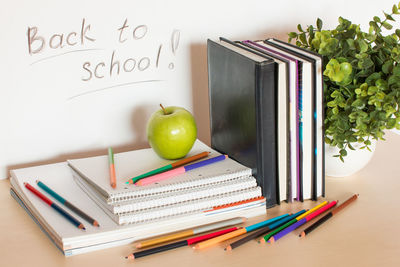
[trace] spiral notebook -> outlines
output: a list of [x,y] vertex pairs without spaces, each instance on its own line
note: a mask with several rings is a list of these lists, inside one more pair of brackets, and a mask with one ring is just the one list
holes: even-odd
[[[106,203],[113,204],[122,202],[149,195],[159,194],[167,192],[201,187],[207,185],[213,185],[240,177],[246,177],[251,176],[253,170],[229,158],[219,162],[204,167],[198,168],[172,178],[150,185],[143,186],[129,185],[125,183],[130,178],[171,163],[172,161],[163,159],[156,155],[152,148],[144,149],[115,154],[114,159],[117,181],[117,186],[115,190],[110,186],[108,157],[106,155],[95,157],[68,160],[68,165],[78,174],[77,176],[89,184]],[[197,139],[188,157],[208,150],[210,153],[209,157],[213,157],[222,155]]]
[[79,178],[76,173],[73,175],[76,182],[101,209],[112,219],[117,223],[121,225],[126,224],[148,222],[165,218],[201,213],[208,211],[212,211],[215,207],[219,207],[225,205],[232,205],[233,208],[237,202],[247,201],[251,204],[257,204],[261,199],[262,195],[261,188],[257,186],[256,181],[254,177],[246,177],[215,185],[207,186],[203,188],[191,188],[187,190],[175,191],[139,198],[125,203],[114,206],[106,203],[102,199],[85,180]]
[[156,195],[151,195],[137,198],[133,201],[129,200],[113,204],[107,204],[104,200],[85,180],[78,177],[77,173],[73,172],[73,175],[76,183],[103,209],[107,212],[117,215],[127,214],[133,212],[140,212],[138,211],[159,207],[160,205],[165,206],[196,200],[227,194],[233,192],[238,192],[247,189],[257,187],[257,183],[255,178],[251,176],[247,177],[242,177],[232,180],[225,181],[215,185],[208,185],[197,188],[189,188],[185,190],[172,191]]

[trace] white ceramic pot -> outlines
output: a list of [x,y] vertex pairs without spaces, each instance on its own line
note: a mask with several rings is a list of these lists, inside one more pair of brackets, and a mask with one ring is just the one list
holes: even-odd
[[332,157],[339,154],[339,148],[335,147],[325,144],[325,173],[327,176],[338,177],[344,177],[349,176],[364,168],[372,157],[376,147],[376,140],[371,140],[371,144],[370,146],[371,152],[366,149],[359,149],[365,144],[355,143],[351,145],[357,150],[347,149],[347,156],[344,157],[344,163],[337,157]]

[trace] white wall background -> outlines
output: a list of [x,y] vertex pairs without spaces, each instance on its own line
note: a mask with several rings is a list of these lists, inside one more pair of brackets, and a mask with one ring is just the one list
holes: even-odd
[[[314,24],[317,17],[323,19],[325,28],[335,27],[339,15],[347,18],[367,29],[368,21],[375,15],[381,15],[383,10],[390,12],[394,2],[386,0],[376,1],[320,1],[314,0],[292,1],[236,1],[220,0],[187,1],[169,0],[130,1],[116,0],[112,1],[76,0],[63,1],[47,0],[16,0],[2,5],[0,12],[0,126],[0,179],[7,178],[10,169],[60,161],[73,157],[106,154],[106,148],[112,146],[116,152],[147,147],[145,128],[148,117],[157,109],[160,103],[185,107],[194,114],[198,125],[200,139],[209,144],[208,97],[206,55],[206,38],[216,39],[221,36],[234,40],[276,38],[287,40],[286,33],[296,30],[297,23],[304,25]],[[117,74],[117,65],[109,73],[113,53],[114,63],[119,62],[121,71]],[[31,29],[31,55],[29,51],[28,29]],[[82,43],[81,35],[83,19],[85,32]],[[83,66],[89,62],[92,75]],[[125,19],[128,23],[120,35]],[[97,79],[93,72],[97,65]],[[40,37],[46,42],[41,50],[42,42]],[[137,66],[141,59],[141,71]]]

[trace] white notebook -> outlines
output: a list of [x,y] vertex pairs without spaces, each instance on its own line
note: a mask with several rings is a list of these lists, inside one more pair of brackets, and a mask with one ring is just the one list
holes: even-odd
[[[125,183],[130,178],[169,164],[175,161],[165,160],[156,155],[152,149],[148,148],[139,150],[115,154],[114,159],[117,182],[117,188],[113,189],[110,185],[108,155],[95,157],[67,160],[69,166],[91,185],[105,200],[109,204],[121,202],[140,197],[174,191],[216,184],[239,177],[247,176],[251,176],[251,169],[229,158],[203,167],[198,168],[172,178],[153,184],[144,186],[128,185]],[[221,155],[197,139],[195,143],[187,157],[206,151],[210,152],[209,158]]]
[[[252,217],[266,213],[265,199],[240,204],[236,206],[208,211],[201,211],[169,217],[154,221],[119,226],[75,183],[71,171],[66,162],[55,164],[12,170],[10,179],[12,188],[15,192],[14,196],[26,209],[58,248],[67,256],[83,253],[99,249],[130,243],[137,240],[202,225],[236,217]],[[87,231],[82,231],[72,224],[23,186],[23,182],[28,182],[37,189],[36,180],[41,181],[99,222],[100,227],[94,227],[87,222],[75,215],[85,226]],[[49,198],[56,202],[50,195]]]
[[257,183],[255,178],[251,176],[245,177],[240,177],[236,179],[225,181],[215,185],[206,185],[201,187],[184,189],[185,190],[172,191],[161,194],[144,196],[136,198],[133,200],[128,200],[111,205],[106,203],[102,197],[83,179],[80,178],[78,174],[73,171],[73,175],[77,184],[100,206],[113,214],[118,215],[154,208],[161,206],[168,206],[174,204],[201,199],[203,198],[215,196],[257,187]]
[[[262,196],[261,188],[256,186],[255,177],[246,177],[254,180],[243,182],[232,182],[223,186],[218,185],[214,189],[214,194],[203,192],[201,198],[195,198],[196,193],[196,189],[188,190],[188,192],[171,192],[147,197],[139,199],[121,206],[114,207],[114,209],[136,209],[132,211],[123,212],[116,214],[111,210],[113,206],[107,204],[94,192],[90,186],[82,180],[74,177],[77,183],[104,211],[111,218],[117,223],[121,225],[125,224],[146,222],[158,220],[170,217],[200,213],[210,211],[219,206],[226,205],[252,199],[256,199]],[[179,201],[179,198],[186,195],[186,201]],[[238,186],[243,186],[243,188],[238,188]],[[175,193],[177,198],[173,198]]]

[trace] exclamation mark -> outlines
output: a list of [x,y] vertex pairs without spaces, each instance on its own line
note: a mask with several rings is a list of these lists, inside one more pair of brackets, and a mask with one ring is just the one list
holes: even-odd
[[[171,39],[171,47],[173,55],[175,56],[179,45],[180,36],[180,32],[179,30],[175,30],[172,32]],[[170,70],[174,69],[174,64],[175,63],[171,62],[168,67]]]
[[156,62],[156,66],[158,69],[159,64],[160,54],[161,54],[162,44],[160,44],[157,55]]

